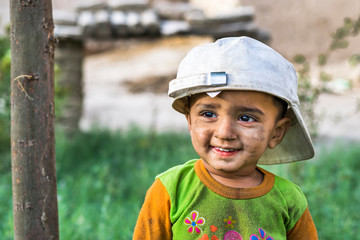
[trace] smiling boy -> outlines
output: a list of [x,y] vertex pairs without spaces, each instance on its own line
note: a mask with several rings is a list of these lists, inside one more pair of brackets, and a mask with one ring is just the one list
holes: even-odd
[[309,211],[305,196],[296,185],[259,167],[258,164],[274,164],[298,161],[311,158],[314,154],[313,146],[299,110],[299,101],[297,95],[297,78],[293,66],[273,49],[253,39],[246,37],[220,39],[214,43],[192,49],[180,64],[177,76],[169,85],[169,95],[174,98],[173,108],[186,116],[193,146],[200,158],[172,168],[156,177],[155,182],[148,191],[135,228],[133,239],[253,239],[317,239],[317,233]]
[[274,97],[264,93],[249,91],[225,91],[220,93],[217,97],[212,98],[206,94],[199,94],[193,97],[190,101],[190,113],[186,114],[193,145],[196,151],[203,160],[203,163],[206,169],[213,178],[224,185],[236,188],[248,188],[258,186],[262,181],[263,175],[256,168],[258,160],[263,154],[267,147],[274,148],[282,139],[290,124],[289,118],[285,118],[277,119],[280,111],[274,104]]

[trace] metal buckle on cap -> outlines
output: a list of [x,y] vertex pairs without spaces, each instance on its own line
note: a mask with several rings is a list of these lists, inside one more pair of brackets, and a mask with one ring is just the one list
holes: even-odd
[[213,86],[220,85],[226,85],[227,83],[227,77],[226,72],[211,72],[208,74],[207,81],[207,85]]

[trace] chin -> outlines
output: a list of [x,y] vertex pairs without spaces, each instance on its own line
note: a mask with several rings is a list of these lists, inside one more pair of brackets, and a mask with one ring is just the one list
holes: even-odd
[[225,164],[209,164],[211,167],[217,171],[223,172],[226,173],[233,173],[237,171],[242,167],[240,166],[235,166],[230,164],[232,163],[228,163],[225,161],[224,160]]

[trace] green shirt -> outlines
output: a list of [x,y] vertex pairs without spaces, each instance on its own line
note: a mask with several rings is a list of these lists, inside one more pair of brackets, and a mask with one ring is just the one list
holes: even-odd
[[264,239],[268,240],[273,239],[279,240],[286,239],[287,234],[295,225],[307,208],[307,202],[305,197],[299,187],[289,181],[277,176],[260,168],[258,168],[264,175],[264,180],[260,185],[253,188],[246,188],[240,189],[227,187],[217,182],[208,174],[203,165],[201,160],[191,160],[183,165],[174,167],[161,174],[157,177],[165,187],[169,195],[171,204],[170,211],[170,219],[172,226],[173,239],[185,240],[188,239],[222,239],[226,240],[247,239],[253,240],[260,239]]

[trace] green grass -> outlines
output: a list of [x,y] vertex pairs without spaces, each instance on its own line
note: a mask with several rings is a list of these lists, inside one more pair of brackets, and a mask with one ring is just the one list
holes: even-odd
[[183,160],[197,157],[189,144],[190,140],[189,136],[185,134],[174,134],[168,133],[155,135],[151,133],[145,133],[139,130],[134,129],[125,133],[111,133],[107,131],[97,131],[89,133],[82,133],[76,136],[70,141],[63,138],[57,139],[58,184],[60,229],[61,239],[105,239],[131,239],[133,229],[136,219],[147,189],[153,181],[156,175],[173,165],[180,164]]
[[335,144],[334,147],[324,147],[320,148],[316,157],[310,161],[301,162],[278,166],[267,167],[267,169],[277,174],[287,178],[299,185],[307,197],[309,208],[318,231],[319,239],[359,239],[358,232],[360,221],[359,207],[360,197],[360,163],[359,159],[360,153],[360,143],[348,143],[344,142]]
[[[60,238],[64,240],[84,240],[131,239],[133,229],[143,200],[147,189],[153,181],[156,175],[170,167],[197,156],[191,146],[190,137],[186,134],[165,133],[157,134],[133,129],[126,132],[112,132],[104,130],[96,130],[86,133],[78,133],[70,139],[61,134],[57,134],[56,146],[60,232]],[[333,148],[322,148],[314,160],[285,165],[265,167],[270,170],[297,183],[302,189],[308,198],[310,209],[319,233],[319,239],[357,239],[357,230],[360,223],[360,216],[358,212],[358,204],[360,200],[360,163],[358,159],[360,155],[360,149],[358,144],[347,145],[343,143]],[[0,172],[0,239],[4,240],[13,239],[12,226],[11,187],[10,158],[8,154],[1,155]]]
[[11,172],[10,153],[0,153],[0,239],[8,240],[13,239],[13,232],[12,227],[13,229],[12,206],[12,193]]

